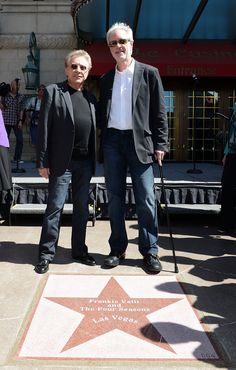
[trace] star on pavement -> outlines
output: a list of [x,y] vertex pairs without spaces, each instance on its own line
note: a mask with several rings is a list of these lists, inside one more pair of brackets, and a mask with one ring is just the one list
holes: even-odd
[[112,276],[97,298],[63,297],[46,297],[48,300],[66,307],[83,315],[83,317],[74,332],[68,340],[61,352],[65,351],[115,329],[118,329],[140,339],[159,346],[164,349],[174,352],[170,346],[152,323],[148,320],[147,315],[166,307],[180,300],[172,298],[134,298],[129,296]]

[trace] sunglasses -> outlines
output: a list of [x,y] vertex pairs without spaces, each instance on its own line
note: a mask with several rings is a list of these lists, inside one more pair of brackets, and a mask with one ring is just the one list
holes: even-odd
[[117,40],[114,40],[109,42],[108,45],[110,48],[115,47],[119,44],[120,45],[126,45],[129,41],[130,43],[130,39],[121,39]]
[[88,67],[81,64],[71,64],[71,66],[70,66],[72,70],[77,70],[78,66],[79,67],[81,71],[85,71],[89,68]]

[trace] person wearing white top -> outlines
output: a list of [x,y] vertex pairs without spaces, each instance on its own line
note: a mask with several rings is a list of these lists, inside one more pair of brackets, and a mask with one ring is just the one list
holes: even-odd
[[159,273],[162,268],[158,255],[158,225],[156,203],[154,187],[154,178],[153,165],[156,161],[161,165],[164,156],[168,149],[168,130],[163,88],[158,70],[152,66],[138,62],[132,57],[133,45],[133,33],[131,28],[123,23],[116,23],[107,31],[107,43],[116,62],[116,67],[101,77],[100,100],[100,121],[101,135],[100,160],[104,162],[105,179],[108,192],[108,210],[111,228],[111,234],[109,240],[111,251],[104,262],[107,267],[116,267],[124,257],[128,242],[125,224],[125,205],[127,169],[129,169],[132,181],[138,218],[139,240],[139,250],[143,258],[145,269],[153,273]]

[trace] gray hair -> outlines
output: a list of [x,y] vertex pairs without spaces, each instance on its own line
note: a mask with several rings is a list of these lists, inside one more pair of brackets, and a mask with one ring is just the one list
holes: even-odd
[[108,44],[110,34],[115,30],[117,29],[121,29],[125,31],[126,32],[128,37],[130,41],[133,41],[133,32],[129,25],[125,24],[127,23],[120,22],[116,22],[111,26],[107,32],[106,37],[107,42]]
[[83,57],[87,60],[89,69],[93,68],[92,67],[92,63],[90,55],[84,50],[82,49],[78,49],[80,50],[74,50],[69,53],[65,58],[65,67],[68,67],[72,58],[75,57]]

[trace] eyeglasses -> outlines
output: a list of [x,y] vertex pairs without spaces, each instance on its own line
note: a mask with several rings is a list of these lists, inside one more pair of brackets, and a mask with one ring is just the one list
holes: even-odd
[[71,64],[71,66],[70,66],[72,70],[75,70],[79,67],[81,71],[85,71],[84,72],[88,69],[88,67],[81,64]]
[[120,45],[125,45],[132,40],[128,39],[120,39],[118,40],[114,40],[109,42],[108,45],[110,48],[115,47],[119,44]]

